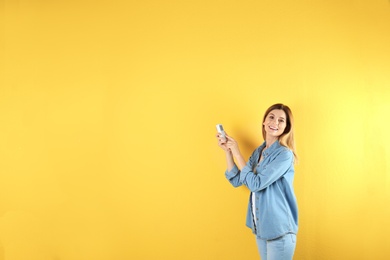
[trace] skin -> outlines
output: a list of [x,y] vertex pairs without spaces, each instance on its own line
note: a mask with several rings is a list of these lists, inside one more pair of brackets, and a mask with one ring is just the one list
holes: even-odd
[[[287,118],[285,112],[282,110],[276,109],[269,112],[262,124],[265,130],[266,134],[266,146],[264,150],[269,148],[283,133],[286,127],[287,123]],[[226,134],[226,141],[222,140],[219,134],[217,134],[218,144],[225,152],[226,159],[227,163],[227,167],[228,171],[232,170],[234,166],[234,158],[237,166],[240,170],[246,165],[246,162],[240,151],[238,144],[235,139]]]

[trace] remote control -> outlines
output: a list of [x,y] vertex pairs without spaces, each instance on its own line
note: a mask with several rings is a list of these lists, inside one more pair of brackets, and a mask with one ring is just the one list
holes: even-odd
[[221,138],[222,140],[226,141],[226,137],[225,132],[223,128],[222,124],[217,124],[216,127],[219,134],[220,132]]

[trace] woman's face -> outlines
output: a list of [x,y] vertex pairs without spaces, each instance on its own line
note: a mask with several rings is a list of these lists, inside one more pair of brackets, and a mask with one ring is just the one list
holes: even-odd
[[270,111],[268,115],[266,117],[264,123],[263,121],[264,128],[268,137],[278,137],[283,134],[287,124],[287,118],[285,112],[282,110],[277,109]]

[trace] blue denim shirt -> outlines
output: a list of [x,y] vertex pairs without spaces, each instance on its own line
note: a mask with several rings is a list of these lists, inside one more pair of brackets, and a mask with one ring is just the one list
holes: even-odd
[[271,240],[282,236],[288,233],[292,233],[296,234],[298,229],[298,212],[297,203],[293,188],[294,168],[293,162],[294,158],[292,151],[286,147],[282,146],[277,140],[264,152],[263,159],[259,164],[260,153],[265,146],[265,142],[253,152],[246,165],[241,171],[234,165],[233,170],[225,172],[226,177],[235,188],[244,185],[248,187],[251,192],[255,193],[256,223],[254,222],[251,201],[251,195],[249,199],[246,224],[260,239]]

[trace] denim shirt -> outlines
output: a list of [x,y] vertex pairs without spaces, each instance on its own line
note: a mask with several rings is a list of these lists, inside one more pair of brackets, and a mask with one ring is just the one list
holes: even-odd
[[[298,212],[297,203],[293,188],[294,168],[293,162],[294,158],[292,151],[286,147],[282,146],[277,140],[263,153],[263,160],[259,163],[260,154],[265,146],[265,142],[254,151],[250,157],[245,167],[240,171],[236,165],[229,171],[224,172],[226,177],[235,188],[244,185],[256,196],[255,205],[256,210],[255,214],[252,213],[251,196],[249,199],[246,224],[260,239],[269,240],[275,239],[289,233],[297,234],[298,226]],[[255,223],[253,216],[255,215],[257,219]]]

